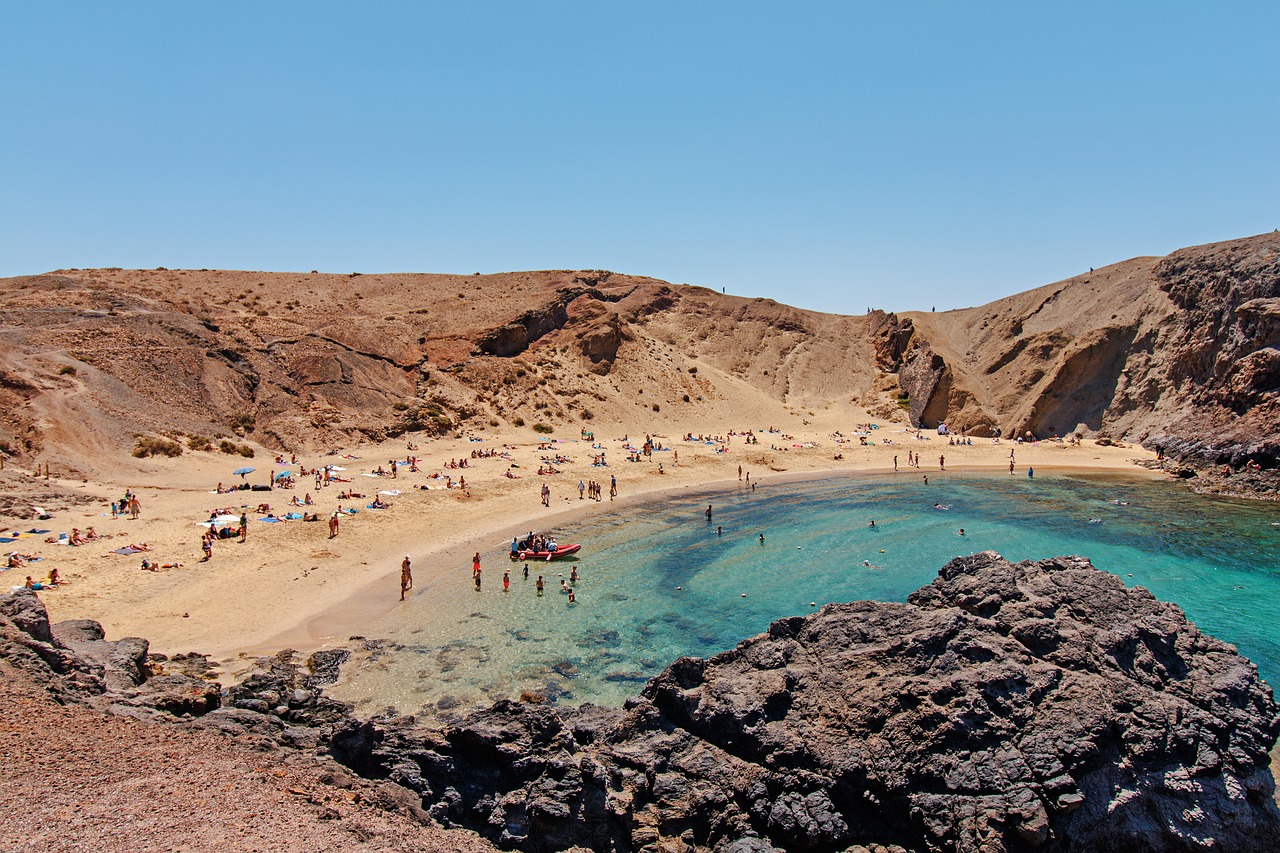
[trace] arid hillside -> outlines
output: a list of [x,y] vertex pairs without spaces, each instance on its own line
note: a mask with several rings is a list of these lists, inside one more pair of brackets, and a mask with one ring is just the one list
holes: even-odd
[[152,453],[208,447],[234,453],[245,437],[268,447],[317,448],[342,439],[527,425],[573,433],[596,424],[681,429],[765,422],[817,406],[855,404],[880,417],[989,435],[1085,433],[1153,445],[1229,490],[1265,494],[1280,453],[1280,235],[1269,234],[1116,264],[975,308],[946,312],[837,316],[606,271],[549,271],[467,276],[415,274],[348,275],[177,270],[71,270],[0,280],[4,349],[0,353],[0,447],[16,457],[50,456],[87,472],[107,453],[117,457],[149,442]]

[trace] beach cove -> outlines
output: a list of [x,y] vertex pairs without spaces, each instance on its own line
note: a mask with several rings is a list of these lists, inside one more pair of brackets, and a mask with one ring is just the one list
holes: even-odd
[[[1015,451],[1019,478],[1032,466],[1044,477],[1054,470],[1125,470],[1138,477],[1158,477],[1132,463],[1154,455],[1137,447],[1067,446],[1060,443],[1018,444],[981,440],[964,447],[947,445],[947,438],[879,422],[864,447],[851,428],[861,414],[851,407],[821,410],[811,423],[768,434],[766,428],[691,424],[691,433],[724,437],[727,442],[682,441],[680,435],[650,435],[664,449],[631,463],[623,446],[643,443],[645,431],[628,424],[598,424],[594,442],[576,437],[551,441],[525,430],[430,441],[412,453],[400,439],[298,457],[302,465],[338,464],[349,481],[315,491],[305,480],[293,491],[211,493],[215,484],[239,481],[227,456],[194,452],[175,459],[123,460],[93,481],[51,481],[99,499],[42,524],[57,533],[93,525],[104,539],[75,549],[23,539],[21,548],[35,550],[72,583],[42,595],[54,619],[89,618],[101,621],[110,636],[146,636],[157,653],[206,652],[234,671],[237,658],[290,648],[307,649],[344,642],[355,626],[345,617],[341,633],[325,629],[345,609],[357,624],[398,605],[398,568],[410,552],[418,595],[446,576],[469,580],[470,555],[480,547],[490,570],[514,534],[557,526],[572,534],[574,522],[564,512],[591,515],[719,483],[736,489],[738,465],[765,489],[773,479],[847,472],[892,473],[896,455],[900,479],[940,481],[960,470],[1008,471],[1009,451]],[[268,501],[280,512],[291,497],[314,491],[314,510],[324,519],[340,504],[360,510],[344,520],[338,538],[329,539],[324,523],[261,523],[249,502]],[[212,510],[243,506],[251,510],[247,542],[218,542],[211,561],[200,563],[199,526]],[[105,503],[130,487],[141,499],[140,519],[112,518]],[[363,476],[411,453],[419,456],[421,473],[402,472],[398,478]],[[267,451],[259,450],[246,481],[263,483],[276,470]],[[577,481],[603,481],[605,494],[600,503],[577,499]],[[556,475],[536,476],[542,455],[569,457]],[[444,489],[434,475],[467,476],[468,491]],[[364,506],[380,491],[399,491],[385,511]],[[124,544],[149,543],[150,553],[123,557],[111,552]],[[138,571],[142,559],[183,566],[155,573]],[[542,507],[538,493],[543,481],[552,487],[551,508]],[[497,450],[511,457],[471,460],[470,453]],[[354,488],[366,498],[339,502],[338,492]],[[906,468],[907,451],[922,455],[920,469]],[[753,428],[762,444],[746,445],[740,433]],[[618,500],[608,501],[609,477],[618,477]],[[592,454],[606,453],[608,467],[592,467]],[[468,468],[453,470],[444,466],[467,458]],[[501,571],[486,576],[491,589],[500,582]],[[945,455],[947,472],[939,471],[938,455]]]

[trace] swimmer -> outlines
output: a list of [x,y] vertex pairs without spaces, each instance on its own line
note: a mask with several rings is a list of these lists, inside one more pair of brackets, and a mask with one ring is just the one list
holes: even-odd
[[862,566],[867,568],[878,569],[882,568],[884,566],[874,565],[868,560],[863,560]]
[[544,590],[544,583],[543,576],[539,575],[536,580],[536,593],[539,597],[543,594]]
[[1099,524],[1103,523],[1103,519],[1099,518],[1091,518],[1089,521],[1090,524]]
[[758,539],[759,537],[759,543],[762,545],[766,544],[765,543],[765,535],[762,533],[760,533]]
[[965,532],[964,528],[959,528],[958,536],[964,536]]
[[870,528],[876,528],[876,524],[874,519],[873,519],[869,521],[868,526]]
[[576,597],[574,592],[572,588],[567,590],[568,597],[567,604],[574,604],[576,601]]

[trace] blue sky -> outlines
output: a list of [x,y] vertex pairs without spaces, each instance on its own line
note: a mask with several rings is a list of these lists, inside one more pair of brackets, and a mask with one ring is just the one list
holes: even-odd
[[1280,228],[1280,4],[1117,3],[391,3],[92,3],[8,4],[0,15],[0,276],[91,266],[460,273],[549,268],[607,268],[842,313],[974,305],[1125,258]]

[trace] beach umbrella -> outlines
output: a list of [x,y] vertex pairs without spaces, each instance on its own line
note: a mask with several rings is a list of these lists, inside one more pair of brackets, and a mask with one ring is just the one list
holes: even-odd
[[334,465],[328,465],[327,468],[330,471],[342,472],[346,470],[345,468],[340,466]]
[[277,481],[285,478],[291,476],[293,476],[294,472],[288,470],[284,470],[276,473],[273,478],[273,479]]
[[232,472],[234,475],[238,475],[243,477],[249,473],[253,473],[256,469],[252,467],[241,467]]

